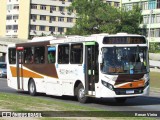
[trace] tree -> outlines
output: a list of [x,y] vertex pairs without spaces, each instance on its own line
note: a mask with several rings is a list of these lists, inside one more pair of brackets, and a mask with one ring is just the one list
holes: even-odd
[[121,12],[121,16],[120,23],[118,27],[117,32],[121,32],[134,33],[141,34],[141,28],[140,30],[139,25],[142,21],[142,19],[141,10],[139,6],[133,6],[132,10],[121,9],[123,10],[119,12]]
[[124,10],[121,11],[120,9],[112,7],[106,3],[103,2],[103,0],[74,0],[74,1],[70,7],[67,9],[72,10],[76,10],[77,14],[77,19],[76,23],[74,27],[69,29],[68,30],[66,34],[74,34],[83,35],[101,33],[113,33],[122,32],[135,33],[139,32],[138,30],[140,19],[140,10],[136,7],[134,7],[134,9],[130,11]]

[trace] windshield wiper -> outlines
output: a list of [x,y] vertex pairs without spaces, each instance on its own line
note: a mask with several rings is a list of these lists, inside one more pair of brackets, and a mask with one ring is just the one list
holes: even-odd
[[[139,58],[138,59],[139,55],[138,57],[139,53],[139,45],[137,45],[136,53],[135,60],[133,65],[134,67],[134,69],[137,63]],[[139,62],[140,62],[140,61],[139,60]]]

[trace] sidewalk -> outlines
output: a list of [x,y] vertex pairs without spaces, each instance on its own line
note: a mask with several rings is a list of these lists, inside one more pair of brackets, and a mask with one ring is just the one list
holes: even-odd
[[151,87],[150,90],[151,92],[160,93],[160,88],[155,88]]
[[153,72],[160,72],[160,69],[156,68],[150,68],[150,71]]
[[159,68],[160,70],[160,61],[150,60],[149,61],[150,67],[153,68]]

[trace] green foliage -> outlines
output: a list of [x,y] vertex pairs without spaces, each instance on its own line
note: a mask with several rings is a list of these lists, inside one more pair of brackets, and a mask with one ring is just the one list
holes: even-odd
[[139,28],[139,24],[140,24],[142,20],[141,11],[140,13],[141,9],[137,6],[133,6],[133,9],[128,11],[129,10],[123,9],[122,8],[121,15],[121,20],[118,32],[121,32],[134,33],[140,34],[141,30]]
[[149,52],[152,53],[160,53],[160,43],[152,42],[150,42],[149,47]]
[[66,34],[74,34],[83,35],[101,33],[115,33],[120,32],[135,33],[139,33],[139,24],[141,20],[141,18],[140,9],[137,7],[133,7],[133,10],[128,11],[126,10],[121,10],[117,8],[111,6],[106,3],[102,2],[102,0],[74,0],[74,1],[70,7],[67,9],[72,10],[76,10],[77,14],[77,20],[75,26],[72,28],[68,29]]

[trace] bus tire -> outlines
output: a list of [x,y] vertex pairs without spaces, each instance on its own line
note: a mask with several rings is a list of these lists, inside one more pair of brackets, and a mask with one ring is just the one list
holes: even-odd
[[28,87],[29,93],[30,95],[35,96],[36,94],[36,86],[34,80],[32,80],[34,79],[30,80]]
[[128,99],[126,98],[115,98],[116,102],[119,103],[126,103],[124,102]]
[[85,90],[83,85],[82,84],[81,82],[76,89],[76,94],[77,98],[80,103],[86,103],[88,99],[87,95],[86,97],[85,94]]

